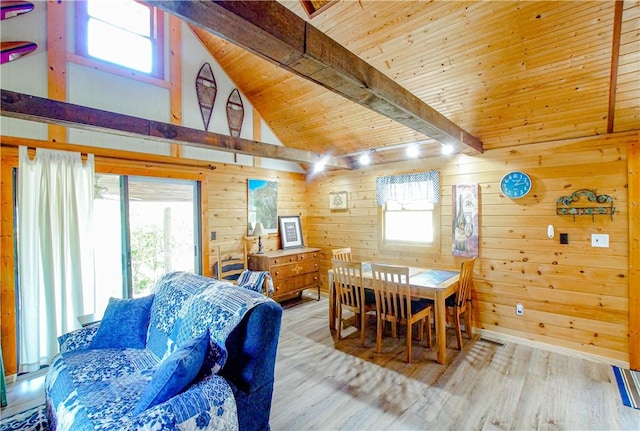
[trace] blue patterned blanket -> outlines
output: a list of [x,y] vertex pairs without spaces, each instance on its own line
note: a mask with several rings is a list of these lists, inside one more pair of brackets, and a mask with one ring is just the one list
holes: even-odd
[[[91,342],[95,336],[99,323],[59,337],[61,352],[53,361],[45,383],[48,415],[58,430],[175,430],[182,429],[231,430],[238,429],[238,418],[232,389],[226,380],[216,373],[224,366],[228,355],[225,345],[227,337],[249,310],[261,303],[272,300],[261,294],[213,279],[182,272],[175,272],[166,275],[157,283],[149,323],[146,349],[91,349]],[[209,347],[202,370],[192,385],[169,400],[135,414],[134,409],[145,388],[162,362],[187,341],[202,335],[209,331]]]

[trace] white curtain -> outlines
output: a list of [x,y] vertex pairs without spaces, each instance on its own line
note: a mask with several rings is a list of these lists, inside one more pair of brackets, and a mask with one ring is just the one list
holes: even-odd
[[18,195],[19,339],[19,372],[35,371],[48,362],[58,352],[57,337],[79,327],[77,317],[93,307],[94,264],[91,225],[93,217],[94,173],[93,155],[88,155],[86,162],[82,162],[80,153],[75,153],[42,149],[37,149],[34,160],[30,160],[25,146],[19,149]]
[[440,198],[439,181],[439,171],[434,170],[420,173],[388,176],[376,178],[376,198],[378,205],[382,206],[388,201],[392,200],[402,204],[407,204],[419,200],[426,200],[433,203],[438,203]]

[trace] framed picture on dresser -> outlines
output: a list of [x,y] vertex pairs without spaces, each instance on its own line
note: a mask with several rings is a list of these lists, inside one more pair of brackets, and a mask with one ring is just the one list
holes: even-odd
[[279,216],[279,229],[282,249],[297,248],[304,246],[301,228],[300,216]]

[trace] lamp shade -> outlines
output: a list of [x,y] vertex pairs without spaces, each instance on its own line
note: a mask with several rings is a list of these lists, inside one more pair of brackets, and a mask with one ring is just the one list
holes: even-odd
[[266,232],[261,222],[257,222],[252,234],[254,236],[263,236],[267,233]]

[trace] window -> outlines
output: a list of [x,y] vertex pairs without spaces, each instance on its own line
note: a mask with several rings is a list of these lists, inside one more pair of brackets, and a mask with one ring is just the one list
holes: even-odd
[[386,244],[432,245],[436,238],[435,234],[436,230],[437,218],[434,214],[436,210],[436,205],[439,201],[439,174],[436,170],[423,173],[380,177],[376,179],[376,195],[378,204],[382,206],[382,240]]
[[151,75],[159,78],[163,78],[163,21],[162,14],[153,7],[131,0],[106,1],[102,0],[89,0],[76,2],[76,53],[83,56],[104,61]]
[[383,216],[384,223],[383,230],[385,243],[400,243],[431,244],[434,240],[434,204],[425,200],[419,200],[404,205],[394,201],[389,201],[385,204]]

